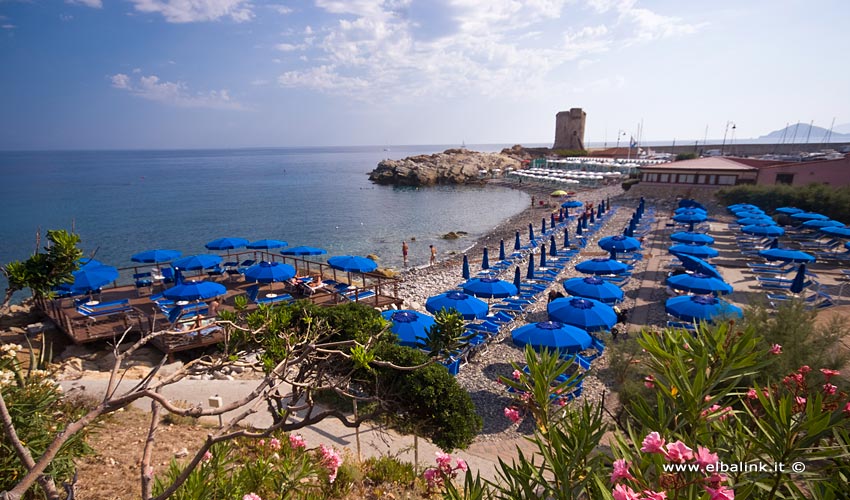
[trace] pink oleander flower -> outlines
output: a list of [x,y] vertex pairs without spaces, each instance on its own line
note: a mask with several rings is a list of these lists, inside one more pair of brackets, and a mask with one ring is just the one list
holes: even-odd
[[644,378],[644,384],[646,387],[651,389],[655,387],[654,381],[655,381],[654,377],[651,375],[649,375]]
[[611,475],[610,482],[615,485],[620,479],[634,479],[634,478],[629,471],[630,464],[624,459],[618,459],[613,462],[613,471]]
[[647,453],[664,453],[664,449],[665,441],[658,432],[653,431],[644,438],[640,451]]
[[711,401],[712,397],[710,395],[706,395],[704,398],[704,402],[708,402]]
[[442,486],[443,482],[443,476],[436,470],[438,469],[430,468],[424,471],[423,476],[427,483],[430,490],[431,489],[438,488]]
[[834,385],[829,383],[826,383],[823,387],[824,393],[828,395],[834,395],[836,392],[837,388],[838,387]]
[[322,463],[329,472],[329,482],[333,483],[337,475],[338,468],[342,465],[342,458],[334,448],[323,445],[320,445],[321,459]]
[[258,495],[252,492],[245,495],[244,495],[242,500],[262,500],[262,498]]
[[833,375],[834,376],[840,375],[840,372],[836,370],[821,368],[820,372],[825,376],[827,383]]
[[779,344],[773,344],[769,352],[774,355],[778,355],[782,353],[782,346]]
[[677,441],[667,444],[666,449],[665,456],[670,462],[683,463],[693,458],[693,451],[683,443],[677,440]]
[[566,399],[562,397],[563,398],[558,398],[557,402],[559,406],[563,407],[564,406],[566,405]]
[[799,373],[804,374],[802,375],[808,374],[811,370],[811,368],[807,365],[803,365],[798,369]]
[[702,411],[701,414],[702,417],[706,417],[711,414],[717,412],[721,408],[719,405],[715,404],[710,407]]
[[666,492],[657,492],[649,490],[645,490],[641,493],[642,497],[641,500],[666,500],[667,498]]
[[747,393],[747,397],[750,399],[757,399],[758,397],[756,390],[754,388],[750,388]]
[[452,458],[449,454],[442,452],[438,451],[435,452],[436,458],[436,462],[439,468],[451,468],[451,462]]
[[258,442],[259,446],[261,447],[265,446],[265,439],[260,439]]
[[280,440],[276,438],[272,438],[269,442],[269,446],[272,450],[276,451],[280,450],[281,446],[281,444]]
[[797,396],[795,398],[795,402],[799,405],[805,405],[807,400],[805,397]]
[[801,373],[795,373],[790,375],[790,378],[796,382],[797,384],[801,384],[803,381],[803,374]]
[[464,459],[457,458],[456,461],[456,468],[461,471],[465,472],[468,470],[468,466]]
[[704,486],[705,491],[710,494],[710,500],[734,500],[734,492],[733,490],[721,485],[719,488],[715,489]]
[[517,381],[520,380],[521,376],[521,372],[518,370],[514,370],[512,373],[512,378]]
[[205,462],[209,462],[213,457],[212,453],[208,450],[203,454],[202,461]]
[[640,495],[629,487],[623,484],[619,484],[613,489],[612,493],[614,500],[640,500]]
[[709,449],[701,446],[697,446],[697,451],[694,455],[694,459],[701,469],[705,469],[707,465],[712,465],[717,463],[719,459],[717,454],[711,453]]
[[297,434],[289,434],[289,440],[290,446],[294,449],[306,449],[306,442],[302,436]]
[[844,412],[845,416],[850,417],[850,402],[848,402],[843,409],[843,414]]
[[509,419],[515,424],[520,421],[520,415],[518,409],[506,407],[504,410],[504,415]]
[[729,478],[725,474],[721,474],[716,472],[710,476],[704,479],[706,484],[713,486],[718,486]]

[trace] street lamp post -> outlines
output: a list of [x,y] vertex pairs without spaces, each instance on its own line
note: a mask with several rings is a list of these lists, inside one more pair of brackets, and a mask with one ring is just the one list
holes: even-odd
[[626,132],[621,129],[619,129],[617,135],[617,145],[615,149],[615,155],[616,155],[619,149],[619,145],[621,137],[624,136],[625,136]]

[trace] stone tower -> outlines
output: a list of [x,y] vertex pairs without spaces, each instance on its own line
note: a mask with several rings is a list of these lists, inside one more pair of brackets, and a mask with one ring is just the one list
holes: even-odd
[[555,141],[552,149],[584,150],[584,137],[586,114],[581,108],[572,108],[568,111],[562,111],[557,113],[556,118],[556,126]]

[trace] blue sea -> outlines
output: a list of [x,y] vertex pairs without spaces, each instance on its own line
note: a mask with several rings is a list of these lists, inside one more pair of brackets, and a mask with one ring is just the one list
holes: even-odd
[[[82,237],[82,249],[103,262],[118,267],[131,266],[130,255],[147,249],[162,248],[180,249],[185,255],[207,252],[203,244],[218,237],[242,237],[251,240],[267,238],[286,240],[290,246],[307,245],[325,248],[329,255],[378,255],[380,266],[402,268],[401,242],[409,240],[411,266],[427,264],[429,243],[436,246],[442,259],[471,245],[473,240],[528,206],[529,198],[522,192],[495,186],[446,186],[427,188],[398,188],[371,184],[367,174],[383,159],[441,152],[450,146],[392,146],[376,147],[280,148],[213,150],[0,152],[0,263],[24,259],[34,251],[36,230],[73,228]],[[439,238],[448,231],[467,231],[469,236],[451,241]],[[499,151],[504,145],[469,146],[478,151]],[[0,288],[6,289],[6,281],[0,278]]]

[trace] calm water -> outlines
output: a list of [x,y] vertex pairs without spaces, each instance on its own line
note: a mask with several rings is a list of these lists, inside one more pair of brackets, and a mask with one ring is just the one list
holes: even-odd
[[[153,248],[174,248],[185,254],[205,253],[204,242],[223,236],[283,239],[292,246],[308,245],[326,248],[330,254],[378,255],[382,266],[401,268],[401,240],[416,238],[410,245],[410,264],[427,264],[429,244],[436,244],[441,257],[469,246],[472,240],[526,207],[529,201],[524,193],[499,187],[440,187],[424,189],[383,187],[369,183],[367,174],[383,158],[396,158],[442,151],[442,146],[407,146],[384,151],[381,147],[162,151],[27,152],[0,152],[0,262],[26,258],[33,250],[36,228],[75,228],[82,238],[85,252],[97,251],[97,259],[118,267],[130,266],[130,254]],[[438,236],[450,231],[467,231],[470,237],[453,241],[441,240]],[[473,147],[481,151],[498,151],[502,145]]]

